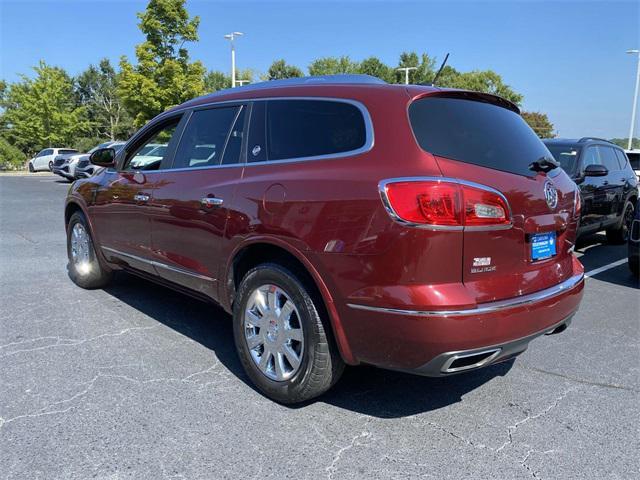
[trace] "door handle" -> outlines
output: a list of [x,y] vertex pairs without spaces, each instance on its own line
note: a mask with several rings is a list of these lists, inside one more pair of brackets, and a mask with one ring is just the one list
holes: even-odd
[[134,196],[134,200],[138,202],[148,202],[150,198],[150,196],[146,194],[137,194]]
[[202,198],[200,202],[202,207],[207,210],[221,206],[224,202],[222,198],[210,197],[204,197],[206,198]]

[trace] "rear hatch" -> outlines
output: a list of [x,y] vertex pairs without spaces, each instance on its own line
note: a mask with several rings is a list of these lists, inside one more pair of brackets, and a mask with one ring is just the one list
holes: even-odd
[[545,170],[550,166],[540,159],[553,159],[549,151],[519,115],[517,108],[504,100],[488,95],[463,92],[441,92],[416,99],[409,107],[409,117],[416,138],[421,148],[435,157],[444,177],[491,187],[503,194],[510,205],[512,226],[464,228],[462,281],[479,303],[515,297],[538,291],[555,285],[570,277],[573,271],[571,249],[575,240],[576,226],[574,207],[576,186],[561,168],[554,168],[546,172],[530,168],[535,161]]

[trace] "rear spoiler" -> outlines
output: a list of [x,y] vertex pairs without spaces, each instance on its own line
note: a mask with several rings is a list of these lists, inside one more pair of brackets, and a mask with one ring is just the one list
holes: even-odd
[[430,88],[427,90],[417,87],[410,87],[406,90],[412,98],[412,101],[431,96],[466,99],[476,101],[497,105],[515,112],[520,115],[520,110],[518,106],[512,102],[500,96],[487,93],[454,89],[436,89]]

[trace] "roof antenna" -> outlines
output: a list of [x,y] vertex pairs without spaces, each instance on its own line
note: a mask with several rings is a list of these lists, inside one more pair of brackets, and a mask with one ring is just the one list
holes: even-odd
[[447,62],[449,55],[449,53],[447,53],[439,69],[434,77],[433,81],[431,82],[430,86],[435,86],[436,84],[436,82],[444,68]]

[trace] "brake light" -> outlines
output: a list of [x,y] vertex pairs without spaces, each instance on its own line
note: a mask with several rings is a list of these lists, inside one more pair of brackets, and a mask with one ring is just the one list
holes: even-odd
[[574,217],[580,217],[581,211],[581,197],[580,193],[578,189],[575,189],[574,194],[575,197],[574,202]]
[[480,185],[472,185],[451,180],[428,179],[402,180],[381,181],[380,189],[383,200],[391,215],[403,222],[419,225],[431,225],[437,227],[493,227],[511,224],[510,211],[506,199],[499,193],[491,188]]

